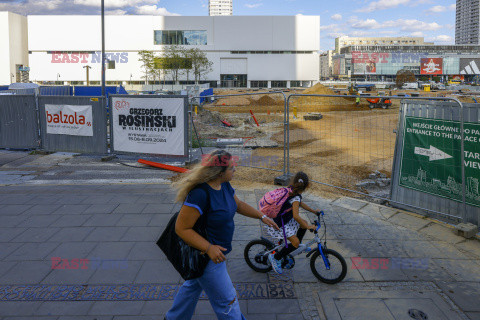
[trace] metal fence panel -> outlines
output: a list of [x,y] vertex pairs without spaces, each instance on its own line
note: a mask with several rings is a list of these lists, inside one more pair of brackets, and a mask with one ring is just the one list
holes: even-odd
[[[103,98],[95,97],[82,97],[60,96],[39,96],[39,112],[41,132],[42,144],[43,149],[47,151],[53,151],[76,152],[102,154],[107,154],[107,114]],[[45,106],[46,104],[59,105],[88,105],[92,106],[92,122],[93,136],[80,136],[61,134],[51,134],[47,133],[47,128]]]
[[[437,212],[441,216],[447,216],[453,221],[463,221],[479,224],[479,220],[480,208],[469,204],[464,205],[462,201],[455,201],[437,194],[424,192],[410,188],[404,187],[400,185],[401,178],[402,153],[404,149],[405,134],[405,126],[409,126],[406,122],[406,117],[416,117],[424,119],[441,120],[451,124],[451,121],[461,122],[461,110],[458,104],[452,102],[412,101],[405,100],[402,105],[399,122],[398,138],[396,144],[392,180],[392,189],[391,193],[392,205],[401,208],[409,208],[414,207],[427,209],[421,213],[428,213]],[[428,172],[428,170],[423,170],[417,174],[416,181],[412,181],[419,185],[428,184],[429,178],[441,188],[446,189],[456,187],[460,191],[458,185],[462,181],[457,181],[452,177],[452,186],[443,186],[440,180],[434,181],[433,174],[437,177],[445,172]],[[463,104],[464,108],[463,113],[464,123],[479,123],[480,119],[479,104]],[[443,139],[443,146],[448,151],[448,139]],[[476,191],[478,194],[478,182],[480,175],[475,178],[477,183]],[[457,171],[461,170],[461,165],[466,166],[460,162]],[[459,148],[455,151],[460,152]],[[447,170],[446,168],[439,171]]]
[[73,94],[73,87],[71,86],[41,86],[39,89],[39,94],[43,96],[72,96]]
[[38,124],[35,99],[33,95],[0,95],[0,148],[10,148],[27,149],[39,147]]

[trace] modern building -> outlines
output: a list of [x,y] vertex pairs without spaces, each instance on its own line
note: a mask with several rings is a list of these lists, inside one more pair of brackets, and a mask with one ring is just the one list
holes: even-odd
[[0,84],[9,84],[13,82],[28,82],[28,56],[27,17],[9,12],[0,12]]
[[209,0],[209,16],[231,16],[233,13],[233,0]]
[[[106,76],[107,84],[140,85],[145,83],[144,74],[138,53],[142,50],[149,50],[160,56],[168,46],[179,45],[189,48],[198,48],[206,53],[207,57],[213,64],[212,71],[203,77],[202,82],[207,82],[213,87],[275,87],[310,86],[319,80],[319,41],[320,20],[319,16],[218,16],[214,17],[156,16],[121,16],[107,15],[105,19],[106,58],[115,62],[115,69],[107,69]],[[90,66],[90,83],[95,86],[101,83],[101,33],[100,16],[61,15],[57,16],[33,15],[27,17],[28,32],[21,37],[21,41],[29,44],[24,46],[21,53],[26,59],[15,63],[30,67],[30,80],[40,84],[86,84],[86,66]],[[10,68],[0,66],[0,74],[4,77],[1,84],[9,84]],[[180,76],[180,84],[192,84],[192,73],[187,81],[187,74]],[[152,84],[173,84],[169,75]],[[11,52],[14,44],[0,46],[0,52]]]
[[480,44],[480,0],[456,0],[456,14],[455,37],[455,43],[459,45],[468,44]]
[[332,77],[333,69],[333,59],[334,51],[332,50],[327,50],[327,51],[321,54],[320,55],[320,61],[319,59],[320,67],[320,80],[326,80],[331,78]]
[[333,76],[337,78],[364,79],[382,81],[389,81],[394,80],[398,71],[404,69],[410,70],[419,78],[445,80],[449,78],[458,78],[469,81],[480,74],[480,45],[435,45],[387,46],[363,46],[355,45],[342,48],[333,58]]
[[341,49],[348,46],[391,46],[414,45],[433,45],[433,43],[424,42],[424,37],[353,37],[343,36],[335,39],[335,51],[337,54],[340,53]]

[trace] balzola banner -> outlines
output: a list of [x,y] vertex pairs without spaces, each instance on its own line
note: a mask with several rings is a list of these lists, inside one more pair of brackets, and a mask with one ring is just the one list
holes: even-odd
[[47,134],[57,134],[81,136],[93,136],[92,105],[86,105],[81,106],[77,105],[52,105],[46,104],[45,108],[47,128]]
[[181,98],[135,98],[113,97],[112,102],[113,132],[113,143],[115,151],[120,151],[140,153],[185,156],[185,137],[184,108],[185,99]]
[[420,72],[421,74],[432,75],[439,75],[443,74],[443,58],[422,58],[421,61],[421,68]]

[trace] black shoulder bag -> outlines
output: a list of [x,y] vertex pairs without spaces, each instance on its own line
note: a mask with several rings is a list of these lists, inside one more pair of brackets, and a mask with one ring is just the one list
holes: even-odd
[[[190,246],[181,239],[175,232],[175,226],[179,212],[176,212],[170,220],[162,234],[156,243],[165,254],[168,259],[184,280],[188,280],[201,277],[210,259],[207,254],[203,254],[197,249]],[[210,198],[208,190],[202,186],[198,186],[207,192],[207,208],[199,218],[192,229],[206,239],[208,240],[208,237],[206,227],[206,216],[210,208]]]

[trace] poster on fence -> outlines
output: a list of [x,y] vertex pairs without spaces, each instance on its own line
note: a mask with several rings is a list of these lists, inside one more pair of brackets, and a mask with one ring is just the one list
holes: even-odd
[[113,147],[115,151],[120,151],[137,153],[171,155],[182,156],[186,155],[185,144],[185,119],[184,110],[185,98],[144,98],[112,97],[112,121]]
[[[460,122],[434,119],[411,117],[405,117],[404,139],[402,152],[399,185],[408,188],[461,202],[463,198],[461,144]],[[467,203],[476,206],[480,206],[480,191],[479,187],[480,171],[480,124],[464,122],[464,152],[465,182],[465,195]]]
[[93,130],[92,105],[57,105],[45,104],[46,126],[46,130],[47,134],[55,134],[81,136],[93,136]]

